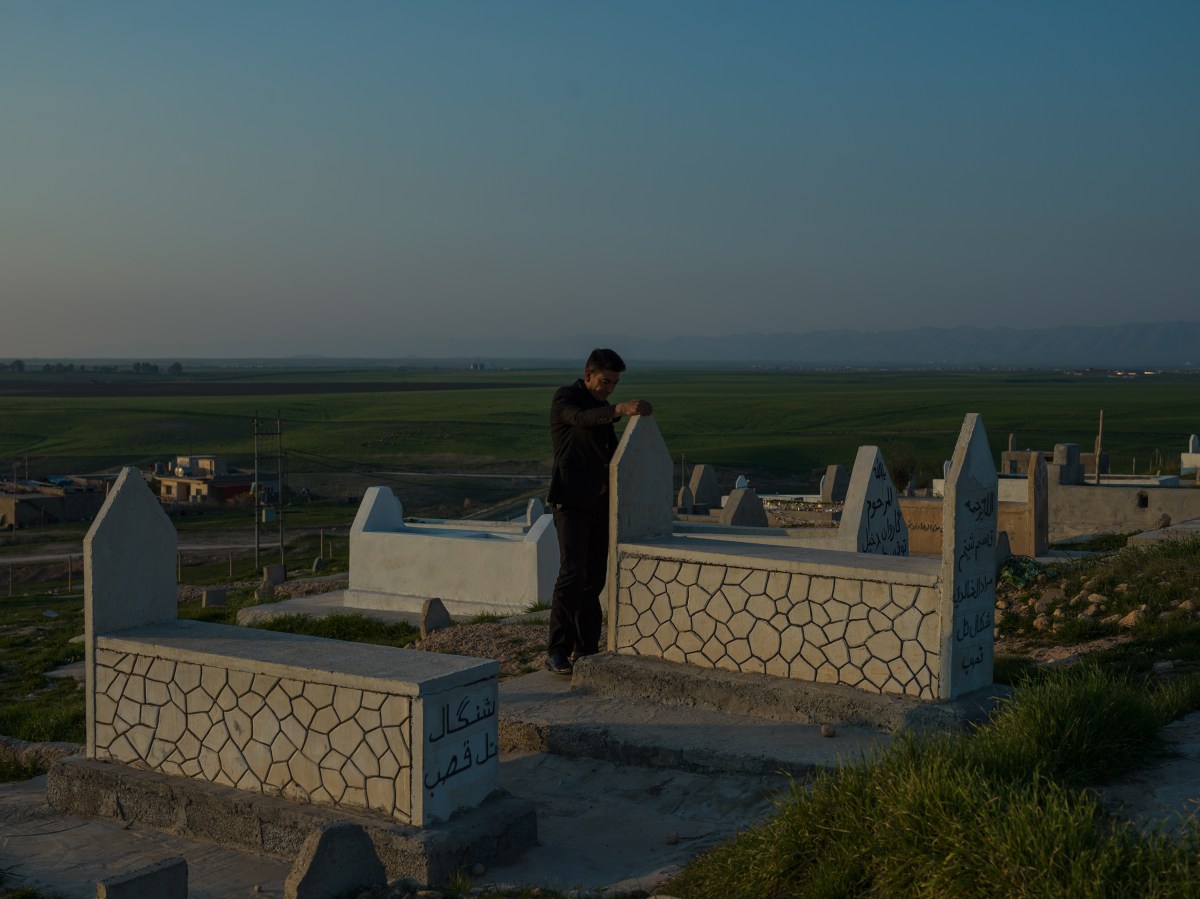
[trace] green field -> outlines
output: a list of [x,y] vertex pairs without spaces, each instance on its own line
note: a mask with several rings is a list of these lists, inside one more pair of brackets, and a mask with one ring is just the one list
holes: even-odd
[[[14,395],[10,392],[53,375],[0,373],[0,474],[28,458],[31,475],[111,470],[125,463],[143,466],[184,453],[217,453],[237,464],[248,464],[253,452],[251,417],[283,417],[289,472],[388,469],[540,471],[550,456],[546,414],[554,387],[576,376],[569,371],[339,370],[297,368],[201,372],[159,382],[189,386],[189,390],[240,391],[237,395],[97,396]],[[1146,471],[1156,450],[1162,456],[1154,467],[1174,471],[1189,434],[1200,429],[1200,381],[1189,375],[1162,375],[1129,380],[1055,373],[895,372],[832,373],[658,370],[627,372],[617,397],[650,399],[672,456],[753,474],[760,489],[795,487],[810,482],[813,470],[835,462],[849,466],[860,443],[881,445],[894,476],[903,484],[915,468],[919,483],[940,472],[966,412],[982,412],[996,459],[1013,431],[1021,448],[1051,449],[1055,442],[1076,442],[1091,450],[1101,408],[1105,415],[1105,443],[1115,472]],[[380,386],[368,392],[328,393],[328,385],[357,383]],[[273,455],[274,439],[262,448]]]

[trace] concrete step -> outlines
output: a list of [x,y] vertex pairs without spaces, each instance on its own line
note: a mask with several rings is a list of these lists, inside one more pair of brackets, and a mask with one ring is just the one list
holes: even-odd
[[541,752],[567,757],[598,759],[615,763],[696,772],[765,775],[785,773],[804,778],[821,769],[834,768],[840,761],[853,762],[885,747],[894,736],[873,726],[836,726],[834,736],[822,736],[820,724],[783,721],[707,709],[665,705],[641,699],[608,696],[582,688],[572,689],[570,679],[545,671],[503,681],[500,685],[499,739],[502,753]]

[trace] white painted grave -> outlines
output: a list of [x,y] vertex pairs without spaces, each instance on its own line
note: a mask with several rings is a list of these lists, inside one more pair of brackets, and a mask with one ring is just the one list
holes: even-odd
[[537,603],[550,603],[559,563],[557,534],[552,515],[543,511],[534,518],[542,503],[532,499],[527,509],[528,528],[519,524],[464,521],[405,522],[402,504],[387,486],[367,489],[351,529],[349,586],[344,595],[344,605],[359,608],[419,612],[426,598],[439,597],[453,616],[466,616],[484,613],[517,614]]

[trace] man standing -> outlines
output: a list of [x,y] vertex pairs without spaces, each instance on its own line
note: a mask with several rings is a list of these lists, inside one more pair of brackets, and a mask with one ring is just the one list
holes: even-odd
[[637,399],[614,405],[607,402],[627,365],[612,349],[594,349],[587,360],[583,379],[557,390],[552,403],[550,419],[554,459],[548,502],[553,505],[560,552],[560,571],[554,588],[549,630],[547,669],[559,674],[571,674],[573,658],[597,653],[602,621],[599,595],[606,579],[609,522],[608,467],[618,443],[613,423],[624,415],[647,415],[652,413],[651,403]]

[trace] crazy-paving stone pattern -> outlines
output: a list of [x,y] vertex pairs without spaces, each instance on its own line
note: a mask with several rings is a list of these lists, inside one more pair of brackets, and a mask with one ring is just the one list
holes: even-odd
[[903,694],[924,699],[937,699],[940,643],[937,588],[926,586],[911,586],[719,565],[681,562],[626,555],[619,562],[617,651],[713,668],[759,673],[805,681],[847,685],[871,692]]
[[96,655],[96,755],[138,767],[323,805],[375,810],[411,824],[411,706],[409,698],[335,685],[313,683],[193,663],[98,649]]

